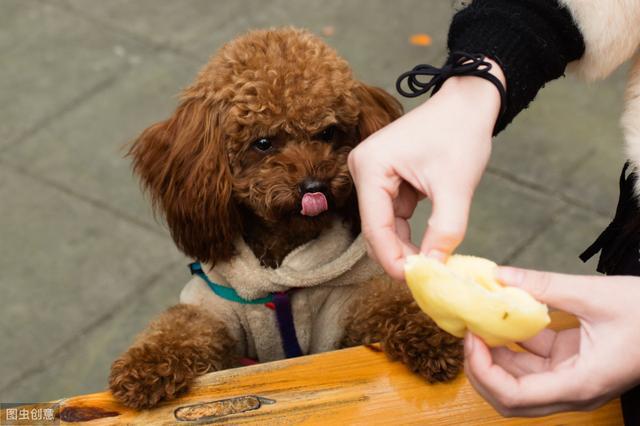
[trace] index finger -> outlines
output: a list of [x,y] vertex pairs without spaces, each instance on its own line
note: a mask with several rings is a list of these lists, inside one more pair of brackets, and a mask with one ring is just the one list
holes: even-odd
[[513,267],[501,266],[496,271],[496,278],[506,285],[518,287],[526,291],[539,301],[554,307],[573,314],[579,318],[589,320],[602,311],[602,299],[610,290],[609,286],[604,285],[612,277],[603,277],[579,275],[572,275],[517,268]]
[[399,178],[390,177],[388,185],[367,182],[366,186],[356,184],[358,193],[359,208],[362,224],[362,231],[372,250],[375,257],[386,272],[394,279],[402,280],[404,276],[403,268],[404,258],[411,250],[399,237],[397,233],[393,205],[394,192],[399,186],[400,182]]

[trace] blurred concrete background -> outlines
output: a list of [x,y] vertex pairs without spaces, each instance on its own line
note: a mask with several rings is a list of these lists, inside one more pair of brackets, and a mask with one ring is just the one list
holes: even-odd
[[[164,227],[154,220],[123,155],[122,146],[148,125],[167,116],[176,104],[176,95],[222,43],[251,28],[290,24],[308,28],[321,35],[350,62],[358,78],[392,92],[398,74],[418,63],[438,63],[444,58],[446,34],[452,11],[447,0],[337,0],[311,1],[281,0],[109,0],[0,0],[0,357],[0,402],[49,400],[105,388],[110,363],[154,315],[175,302],[188,276],[187,261],[174,247]],[[618,120],[621,109],[624,70],[591,87],[569,78],[549,84],[532,107],[495,141],[492,162],[475,198],[469,232],[461,251],[488,257],[502,263],[568,272],[592,272],[595,264],[582,265],[576,257],[608,223],[617,201],[617,177],[623,161]],[[415,236],[423,234],[428,208],[425,203],[413,219]],[[434,41],[430,46],[413,46],[407,39],[414,33],[428,33]],[[417,104],[402,100],[408,110]]]

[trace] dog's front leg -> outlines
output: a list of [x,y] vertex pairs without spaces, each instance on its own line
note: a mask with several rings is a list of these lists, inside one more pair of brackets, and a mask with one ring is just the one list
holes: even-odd
[[196,377],[208,372],[229,368],[235,359],[235,342],[223,323],[202,309],[194,305],[180,304],[172,307],[155,319],[130,348],[112,364],[109,380],[110,388],[115,397],[127,406],[138,409],[154,407],[160,400],[170,400],[186,390]]
[[417,306],[405,284],[395,283],[386,277],[379,277],[364,287],[363,295],[354,301],[345,320],[345,333],[341,343],[342,348],[379,342],[388,357],[393,360],[399,360],[405,364],[413,371],[424,377],[430,382],[448,381],[456,377],[463,365],[463,351],[462,340],[447,333],[441,329],[425,314]]

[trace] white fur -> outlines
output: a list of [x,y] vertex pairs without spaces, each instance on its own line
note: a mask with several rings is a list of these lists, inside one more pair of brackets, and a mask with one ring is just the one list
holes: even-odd
[[[633,167],[636,171],[640,170],[640,55],[638,55],[629,74],[629,79],[626,90],[626,103],[624,112],[621,121],[625,137],[625,148],[627,157],[631,162]],[[636,195],[640,195],[640,181],[636,182],[635,191]]]
[[584,56],[579,60],[569,65],[569,71],[574,72],[586,80],[594,80],[604,78],[633,55],[640,43],[640,0],[560,0],[570,11],[584,38],[586,48]]
[[[585,40],[585,53],[581,59],[570,64],[568,70],[587,80],[601,79],[607,76],[636,52],[640,43],[640,0],[560,0],[570,11]],[[636,59],[629,76],[626,92],[625,110],[622,118],[622,122],[625,138],[625,150],[634,170],[640,170],[640,54]],[[635,194],[640,196],[640,180],[635,187]]]

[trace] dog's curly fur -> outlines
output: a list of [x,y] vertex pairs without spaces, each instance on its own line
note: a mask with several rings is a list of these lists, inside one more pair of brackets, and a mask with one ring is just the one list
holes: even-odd
[[[222,47],[184,91],[175,113],[168,119],[147,128],[131,146],[133,165],[156,208],[165,218],[175,243],[188,256],[211,265],[235,256],[234,239],[242,237],[265,267],[276,267],[292,249],[316,237],[338,217],[349,224],[355,236],[359,231],[359,217],[354,187],[347,166],[347,155],[361,140],[403,114],[400,104],[383,90],[365,85],[354,78],[348,65],[335,51],[311,33],[291,28],[249,32]],[[206,372],[226,368],[235,363],[234,342],[222,323],[194,306],[178,305],[161,316],[122,357],[114,362],[109,382],[114,395],[129,407],[148,408],[185,390],[195,377]],[[344,347],[379,340],[391,358],[399,359],[430,380],[445,380],[453,377],[462,366],[460,342],[437,328],[412,302],[408,292],[398,299],[392,287],[365,295],[346,325]],[[329,211],[315,217],[300,215],[301,183],[310,178],[325,184]]]
[[[228,260],[235,254],[232,242],[242,234],[252,247],[266,252],[267,264],[273,266],[293,248],[316,236],[332,219],[327,215],[311,220],[298,214],[300,198],[299,184],[306,177],[311,176],[328,183],[334,210],[353,220],[357,212],[353,188],[346,161],[349,152],[359,141],[399,116],[402,111],[400,104],[383,90],[367,86],[355,80],[347,63],[332,49],[308,32],[290,29],[275,31],[254,31],[225,45],[200,72],[195,82],[183,91],[181,103],[172,117],[145,130],[131,148],[135,171],[141,178],[156,208],[164,214],[176,244],[187,255],[197,260],[214,264],[220,260]],[[268,138],[273,143],[273,152],[267,155],[255,149],[252,144],[262,138]],[[270,237],[275,231],[286,236],[275,241]],[[328,129],[334,133],[328,142],[322,132]],[[269,249],[258,247],[267,238]]]
[[407,287],[391,281],[386,277],[380,277],[371,282],[371,290],[365,294],[351,306],[351,311],[346,320],[346,329],[340,346],[347,347],[380,342],[383,350],[390,359],[400,361],[432,383],[451,380],[457,376],[463,363],[462,340],[443,331],[427,316],[422,312],[413,299]]
[[[172,399],[185,391],[193,379],[208,372],[229,368],[234,365],[234,349],[235,343],[223,324],[205,311],[195,306],[180,304],[169,309],[151,323],[127,352],[113,363],[109,380],[111,389],[115,397],[130,406],[138,408],[153,406],[163,399]],[[197,330],[197,333],[182,333],[178,330]]]

